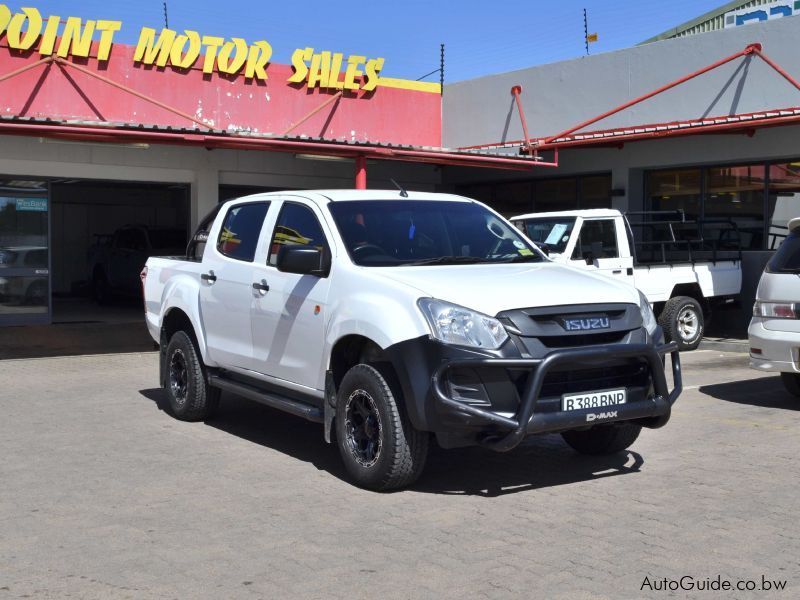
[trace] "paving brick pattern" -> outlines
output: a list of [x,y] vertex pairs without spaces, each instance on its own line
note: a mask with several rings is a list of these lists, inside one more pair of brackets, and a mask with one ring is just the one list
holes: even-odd
[[576,455],[556,436],[534,438],[505,456],[478,449],[433,452],[423,478],[410,490],[380,495],[348,485],[335,448],[324,444],[320,426],[227,396],[218,415],[206,423],[189,424],[176,421],[163,412],[164,393],[157,389],[155,353],[0,361],[0,598],[564,598],[722,597],[713,593],[640,591],[644,578],[717,577],[735,579],[788,579],[785,593],[731,593],[724,598],[800,597],[800,462],[800,402],[785,394],[778,378],[747,370],[745,355],[703,351],[684,355],[686,390],[665,429],[645,432],[629,452],[614,457],[588,458]]

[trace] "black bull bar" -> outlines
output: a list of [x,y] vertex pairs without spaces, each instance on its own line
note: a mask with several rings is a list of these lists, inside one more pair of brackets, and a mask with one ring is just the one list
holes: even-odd
[[[681,369],[677,343],[672,342],[657,346],[644,344],[612,344],[582,348],[556,350],[541,359],[505,359],[501,358],[455,359],[441,364],[432,376],[432,388],[435,400],[445,409],[483,419],[502,431],[490,433],[480,440],[481,445],[497,451],[508,451],[517,446],[526,435],[587,427],[587,413],[596,413],[598,409],[537,413],[536,408],[545,378],[550,371],[557,367],[567,365],[577,368],[589,366],[602,367],[622,359],[635,358],[647,362],[651,376],[654,393],[645,400],[606,407],[618,411],[618,417],[604,423],[626,420],[642,419],[642,425],[652,428],[662,427],[669,420],[671,408],[682,390]],[[511,369],[535,369],[533,376],[529,378],[521,398],[519,408],[512,418],[454,400],[447,395],[443,387],[446,372],[457,367],[493,367]],[[671,356],[674,390],[669,391],[662,359],[667,353]]]

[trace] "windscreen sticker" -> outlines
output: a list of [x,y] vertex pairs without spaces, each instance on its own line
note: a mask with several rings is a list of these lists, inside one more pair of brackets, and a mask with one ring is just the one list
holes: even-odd
[[559,240],[567,229],[568,225],[566,224],[556,224],[553,228],[548,236],[545,241],[546,244],[554,245],[558,244]]
[[533,255],[533,251],[529,249],[525,248],[518,250],[518,253],[523,256],[528,256]]
[[521,249],[525,249],[525,244],[518,240],[515,240],[513,243],[516,248]]

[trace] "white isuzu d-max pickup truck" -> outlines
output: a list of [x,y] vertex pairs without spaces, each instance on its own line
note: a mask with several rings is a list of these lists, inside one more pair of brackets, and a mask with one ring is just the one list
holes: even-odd
[[[663,427],[682,388],[677,344],[666,343],[648,302],[633,286],[551,261],[502,216],[477,201],[455,195],[365,190],[335,190],[259,194],[224,203],[203,221],[183,257],[150,258],[142,274],[147,326],[160,347],[160,379],[175,418],[204,420],[216,406],[223,390],[323,424],[326,442],[335,439],[344,463],[355,484],[380,491],[410,485],[422,472],[431,438],[446,448],[478,444],[497,451],[511,450],[530,434],[557,432],[578,452],[593,454],[621,452],[634,442],[642,427]],[[672,390],[665,374],[665,355],[671,354]]]

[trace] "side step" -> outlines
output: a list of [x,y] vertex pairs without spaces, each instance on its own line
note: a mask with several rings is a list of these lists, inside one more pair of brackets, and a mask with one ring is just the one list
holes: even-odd
[[209,378],[209,385],[241,396],[268,406],[314,422],[323,423],[324,419],[323,409],[276,394],[264,391],[248,384],[237,382],[212,374]]

